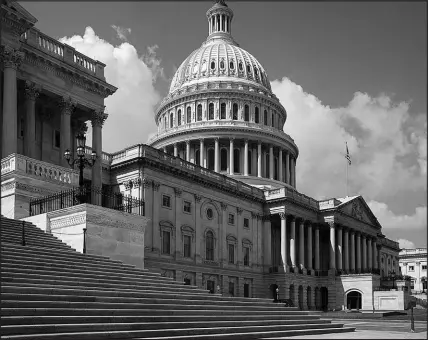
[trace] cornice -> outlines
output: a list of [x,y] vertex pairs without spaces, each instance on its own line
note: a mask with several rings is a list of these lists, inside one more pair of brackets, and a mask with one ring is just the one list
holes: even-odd
[[41,50],[35,48],[25,42],[22,42],[22,49],[26,52],[25,54],[24,63],[34,66],[34,67],[43,69],[67,81],[69,81],[85,90],[101,96],[105,98],[114,93],[117,89],[117,88],[91,75],[77,69],[74,69],[66,63],[53,57],[49,54]]

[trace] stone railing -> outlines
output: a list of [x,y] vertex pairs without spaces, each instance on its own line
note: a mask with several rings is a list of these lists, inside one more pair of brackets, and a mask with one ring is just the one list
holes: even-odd
[[21,41],[25,42],[29,45],[46,53],[53,57],[80,69],[84,72],[88,73],[96,77],[104,80],[104,70],[105,64],[90,58],[78,52],[71,46],[62,43],[53,38],[52,38],[33,27],[31,28],[21,36]]
[[[112,158],[111,154],[110,154],[106,152],[102,152],[102,163],[107,164],[111,164],[111,160]],[[92,148],[88,146],[85,146],[85,154],[87,155],[91,155],[92,153]]]
[[385,246],[394,249],[399,249],[399,243],[395,241],[389,239],[385,237],[386,238],[381,238],[379,242],[382,246]]
[[281,198],[287,198],[297,202],[302,203],[306,205],[314,208],[319,209],[319,202],[316,200],[310,197],[300,193],[294,189],[292,189],[287,187],[283,187],[281,188],[269,190],[264,191],[264,193],[266,200],[269,200]]
[[19,154],[12,154],[1,160],[1,176],[11,172],[17,172],[51,181],[64,183],[72,185],[78,185],[78,171],[68,168],[66,168],[30,158]]
[[196,174],[208,180],[213,180],[218,184],[223,185],[228,188],[234,189],[240,192],[249,194],[260,199],[264,198],[262,190],[215,172],[186,161],[180,158],[169,155],[160,150],[154,148],[143,144],[139,144],[130,147],[126,149],[111,155],[111,165],[113,166],[121,162],[139,157],[143,157],[155,160],[174,167],[196,175]]
[[182,132],[202,131],[206,129],[222,127],[227,127],[231,128],[235,127],[242,128],[246,128],[250,129],[254,131],[260,131],[272,134],[277,137],[283,139],[287,140],[289,142],[294,144],[294,140],[287,134],[283,131],[279,129],[273,127],[258,123],[242,121],[238,120],[206,120],[202,121],[194,122],[185,124],[164,130],[151,137],[146,143],[150,144],[163,137],[173,135]]

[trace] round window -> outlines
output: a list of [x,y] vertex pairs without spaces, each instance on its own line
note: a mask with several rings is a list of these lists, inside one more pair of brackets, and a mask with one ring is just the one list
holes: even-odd
[[213,210],[210,208],[208,208],[206,212],[207,216],[208,219],[212,219],[214,214],[213,215]]

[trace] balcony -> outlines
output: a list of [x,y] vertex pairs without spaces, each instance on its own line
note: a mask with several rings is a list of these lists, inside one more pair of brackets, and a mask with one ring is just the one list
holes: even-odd
[[104,72],[105,64],[90,58],[78,52],[72,47],[66,44],[64,44],[52,38],[33,27],[21,36],[21,41],[55,58],[73,66],[80,70],[101,80],[105,81]]
[[78,171],[72,169],[59,166],[49,163],[37,160],[18,154],[12,154],[1,160],[1,173],[2,177],[10,173],[19,174],[24,174],[27,176],[58,184],[66,184],[74,186],[78,185]]

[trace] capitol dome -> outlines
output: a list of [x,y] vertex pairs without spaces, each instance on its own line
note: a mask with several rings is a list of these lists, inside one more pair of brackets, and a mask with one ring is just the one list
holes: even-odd
[[208,37],[201,47],[192,52],[180,65],[171,82],[169,92],[159,105],[155,117],[158,133],[148,141],[150,145],[187,161],[229,176],[258,187],[275,187],[288,186],[295,187],[295,164],[298,154],[298,149],[291,137],[283,132],[283,128],[287,118],[287,112],[273,93],[266,71],[256,58],[238,45],[231,35],[233,12],[222,0],[218,0],[206,13],[208,21]]

